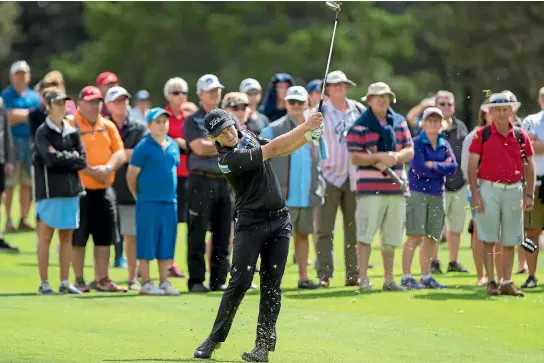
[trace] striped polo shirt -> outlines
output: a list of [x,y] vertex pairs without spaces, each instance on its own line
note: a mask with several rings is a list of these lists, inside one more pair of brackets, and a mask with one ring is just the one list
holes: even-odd
[[359,117],[366,109],[363,105],[358,102],[346,98],[348,107],[344,113],[335,108],[330,101],[323,104],[322,111],[324,118],[323,136],[327,147],[328,158],[321,161],[322,175],[327,182],[339,188],[344,184],[349,176],[351,190],[356,190],[356,168],[351,163],[345,136],[347,132]]
[[[356,171],[357,191],[357,195],[373,195],[377,194],[386,195],[404,194],[399,185],[388,175],[383,174],[373,166],[358,166]],[[363,126],[356,123],[349,131],[346,138],[349,151],[364,153],[368,149],[375,154],[377,151],[377,146],[380,135]],[[406,119],[394,125],[396,141],[396,152],[408,147],[413,147],[413,143]],[[404,180],[408,179],[403,164],[398,164],[391,168]],[[382,120],[382,124],[387,123]]]

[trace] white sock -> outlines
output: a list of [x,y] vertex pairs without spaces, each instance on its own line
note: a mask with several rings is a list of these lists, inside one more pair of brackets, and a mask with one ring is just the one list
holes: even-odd
[[406,274],[403,274],[402,279],[405,280],[412,278],[412,274],[410,273]]
[[69,286],[70,284],[69,280],[62,280],[60,284],[63,286]]
[[421,279],[423,280],[427,280],[431,278],[432,276],[431,274],[427,274],[425,275],[421,275]]
[[511,281],[512,280],[503,280],[502,283],[502,285],[509,285]]

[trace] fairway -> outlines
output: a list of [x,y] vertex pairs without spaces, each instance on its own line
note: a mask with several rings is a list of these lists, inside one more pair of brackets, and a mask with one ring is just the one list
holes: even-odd
[[[464,234],[460,260],[470,270],[470,274],[445,274],[436,278],[451,287],[445,291],[422,291],[402,293],[382,293],[381,258],[376,244],[371,259],[376,268],[371,271],[371,279],[376,290],[371,293],[359,293],[357,288],[343,288],[342,248],[338,248],[336,259],[339,268],[331,288],[305,292],[296,289],[297,269],[290,256],[283,286],[283,304],[278,323],[278,342],[276,352],[270,354],[270,361],[283,363],[320,362],[501,362],[544,362],[544,344],[541,337],[544,319],[543,287],[527,290],[524,298],[500,297],[486,297],[485,288],[477,288],[468,236]],[[194,349],[206,336],[211,328],[220,297],[219,293],[204,295],[187,294],[186,279],[173,280],[174,287],[183,289],[184,293],[178,297],[141,297],[132,292],[123,295],[91,293],[82,297],[64,296],[35,296],[39,282],[35,252],[35,234],[7,234],[8,241],[23,250],[20,255],[0,254],[0,318],[2,330],[2,347],[0,351],[0,362],[191,362]],[[249,292],[237,315],[229,338],[213,356],[216,362],[240,362],[242,352],[253,348],[259,296],[258,290]],[[52,245],[50,279],[54,290],[58,288],[57,255]],[[180,232],[177,254],[179,261],[185,260],[185,227]],[[92,279],[92,248],[87,249],[86,282]],[[124,283],[126,279],[126,270],[112,269],[112,279]],[[400,250],[396,258],[396,281],[400,281]],[[447,248],[442,245],[440,254],[443,266],[447,261]],[[341,231],[339,222],[335,245],[341,247]],[[518,287],[526,280],[524,275],[514,277]],[[419,278],[418,252],[413,270]],[[544,270],[540,264],[540,273],[544,278]],[[158,275],[152,264],[153,277]],[[186,265],[184,261],[181,268],[186,272]]]

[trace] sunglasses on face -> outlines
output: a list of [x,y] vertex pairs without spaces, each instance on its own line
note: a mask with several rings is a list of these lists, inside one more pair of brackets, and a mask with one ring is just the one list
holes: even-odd
[[305,104],[305,102],[296,100],[288,100],[289,105],[296,105],[301,106]]
[[446,102],[442,102],[437,105],[445,107],[443,106],[449,106],[449,107],[453,106],[453,103]]
[[189,93],[182,91],[172,91],[168,93],[171,94],[175,96],[182,95],[180,94],[186,95]]
[[245,105],[239,105],[231,107],[234,111],[245,111],[247,106]]
[[64,106],[66,104],[66,100],[60,100],[52,103],[60,106]]

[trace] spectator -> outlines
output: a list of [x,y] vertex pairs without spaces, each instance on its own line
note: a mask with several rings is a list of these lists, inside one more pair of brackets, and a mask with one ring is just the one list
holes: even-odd
[[40,105],[33,108],[29,110],[28,121],[30,132],[31,138],[34,139],[36,131],[40,125],[44,123],[47,117],[46,108],[46,102],[44,96],[46,92],[53,91],[60,91],[60,89],[52,86],[45,87],[42,80],[36,88],[40,95]]
[[[177,222],[178,218],[176,188],[177,181],[175,168],[180,164],[180,149],[176,141],[167,136],[170,114],[162,108],[152,108],[146,115],[146,120],[150,132],[136,147],[132,155],[126,178],[129,187],[136,201],[136,219],[137,257],[139,261],[143,283],[139,295],[177,295],[181,293],[173,288],[168,279],[168,273],[169,263],[174,257],[177,233]],[[149,262],[154,259],[158,259],[160,284],[157,289],[150,278]]]
[[320,284],[324,287],[329,287],[330,281],[334,273],[333,242],[334,231],[337,209],[341,208],[343,220],[344,238],[345,286],[358,286],[358,274],[356,250],[356,225],[355,216],[356,202],[355,185],[356,181],[355,168],[350,162],[350,158],[345,138],[347,132],[365,109],[363,105],[346,97],[349,87],[356,85],[341,71],[337,70],[330,73],[327,77],[328,81],[326,91],[329,96],[329,101],[323,105],[324,127],[323,133],[329,157],[321,162],[322,175],[326,182],[326,186],[324,204],[317,209],[316,246],[316,268]]
[[28,87],[31,77],[30,72],[30,68],[27,62],[23,60],[14,62],[10,69],[10,77],[11,85],[2,91],[1,96],[3,100],[8,122],[11,127],[11,131],[13,138],[16,160],[13,171],[6,181],[5,208],[6,208],[6,232],[13,232],[16,230],[12,222],[11,209],[12,204],[14,187],[19,185],[19,197],[21,217],[20,222],[17,229],[23,231],[31,231],[34,229],[28,224],[27,219],[31,204],[32,195],[32,181],[30,175],[30,171],[32,162],[30,129],[28,123],[29,110],[40,105],[40,98],[39,94]]
[[270,80],[264,102],[259,108],[259,112],[265,115],[269,120],[270,123],[286,115],[285,100],[286,93],[288,88],[295,85],[294,79],[290,74],[284,73],[277,73]]
[[[403,116],[394,112],[389,103],[396,103],[396,97],[387,84],[380,82],[369,85],[367,94],[361,99],[368,102],[369,107],[358,119],[348,133],[347,140],[352,162],[357,167],[357,208],[356,212],[357,228],[357,250],[361,292],[371,290],[372,286],[368,276],[368,264],[371,251],[371,245],[377,231],[381,231],[382,251],[385,279],[383,286],[384,291],[405,291],[405,288],[396,284],[393,278],[394,254],[396,247],[402,244],[406,214],[404,193],[399,184],[395,183],[393,178],[382,173],[389,167],[402,179],[406,179],[404,165],[414,157],[413,143],[407,123]],[[368,155],[367,150],[373,153]]]
[[198,111],[198,106],[191,102],[185,102],[182,106],[182,110],[183,110],[189,114],[189,115]]
[[145,115],[151,107],[151,96],[147,90],[140,90],[135,93],[134,100],[135,101],[134,106],[129,112],[132,119],[140,122],[145,124]]
[[248,106],[248,98],[245,93],[237,92],[232,92],[225,95],[222,101],[221,108],[233,114],[236,124],[236,128],[240,130],[243,129],[247,129],[259,135],[263,125],[256,125],[249,121],[249,114],[252,112]]
[[[5,113],[2,100],[0,97],[0,206],[1,206],[3,194],[5,187],[6,175],[9,175],[13,170],[15,156],[13,150],[13,143],[10,129]],[[15,253],[20,253],[19,249],[8,244],[5,240],[1,230],[0,231],[0,251]]]
[[257,80],[251,78],[247,78],[241,82],[239,91],[246,94],[248,99],[248,105],[250,109],[250,113],[248,117],[248,123],[255,125],[254,128],[258,130],[257,134],[261,132],[263,128],[267,126],[270,122],[268,118],[264,114],[260,113],[257,109],[262,98],[262,88],[260,84]]
[[[528,267],[528,277],[525,283],[520,287],[525,288],[533,288],[537,287],[536,269],[538,261],[539,250],[539,239],[544,227],[544,205],[542,201],[544,200],[544,186],[542,182],[544,178],[544,110],[544,86],[539,93],[538,102],[542,110],[539,112],[528,116],[522,121],[523,128],[527,133],[532,142],[535,154],[534,160],[537,179],[536,183],[537,187],[535,191],[537,201],[534,208],[531,212],[530,216],[526,214],[524,219],[526,236],[536,243],[537,250],[532,253],[525,253]],[[518,254],[525,252],[518,248]],[[527,194],[532,192],[528,189]]]
[[[224,291],[229,263],[229,253],[228,249],[232,215],[232,204],[228,185],[221,172],[217,160],[217,151],[214,141],[207,134],[203,122],[206,114],[217,107],[221,99],[221,91],[224,87],[219,81],[215,75],[205,74],[197,81],[197,93],[201,103],[199,110],[184,121],[183,132],[186,141],[189,146],[188,164],[189,168],[189,174],[187,184],[188,231],[187,235],[188,247],[189,291],[194,292]],[[205,237],[210,225],[212,236],[212,264],[210,268],[210,279],[209,288],[204,285],[206,269],[205,258]]]
[[[102,95],[105,95],[110,88],[120,85],[120,82],[116,74],[109,72],[103,72],[98,75],[96,80],[96,84],[97,88],[101,91]],[[101,116],[108,118],[110,115],[105,104],[103,104],[101,111]]]
[[[514,107],[513,110],[514,113],[513,118],[514,125],[518,127],[522,127],[523,119],[518,116],[517,113],[519,109],[519,106],[518,108]],[[505,90],[501,92],[502,94],[506,95],[511,102],[518,102],[517,98],[514,93],[508,90]]]
[[[87,292],[91,289],[106,292],[127,292],[109,278],[109,271],[110,247],[116,240],[117,209],[115,193],[111,186],[115,178],[115,170],[125,162],[125,154],[122,141],[116,126],[113,122],[100,116],[103,99],[101,91],[93,86],[87,86],[79,93],[78,111],[74,116],[73,126],[80,131],[82,141],[85,147],[87,155],[87,167],[79,172],[86,193],[80,198],[80,224],[73,237],[73,266],[76,279],[76,288],[83,292]],[[85,257],[85,248],[90,235],[92,235],[94,244],[94,262],[95,280],[87,287],[83,275],[83,269]]]
[[[523,296],[523,292],[515,286],[511,279],[514,255],[514,246],[521,245],[523,238],[523,210],[529,211],[533,208],[535,177],[532,144],[526,132],[514,126],[511,120],[513,116],[513,108],[520,106],[519,102],[512,102],[503,94],[492,94],[487,105],[493,122],[490,126],[479,128],[469,148],[470,155],[468,169],[468,175],[472,196],[473,206],[476,210],[475,220],[480,240],[484,243],[484,264],[488,280],[487,291],[488,295],[506,295]],[[493,265],[493,245],[498,242],[502,245],[500,268],[503,278],[500,288],[495,280]],[[527,192],[523,191],[522,178],[526,178]]]
[[[410,195],[407,200],[406,213],[406,230],[407,238],[403,251],[403,277],[400,284],[409,290],[422,288],[433,289],[446,288],[431,276],[431,263],[436,246],[440,241],[444,225],[444,203],[445,183],[446,177],[454,174],[457,167],[457,163],[452,149],[441,132],[443,113],[438,107],[428,107],[423,114],[422,130],[418,136],[414,138],[414,158],[410,161],[409,178]],[[410,273],[415,249],[422,242],[420,253],[421,277],[419,284]]]
[[[469,228],[469,232],[472,234],[471,245],[477,277],[477,286],[481,287],[487,285],[487,280],[484,274],[483,247],[482,242],[478,239],[477,229],[474,222],[475,212],[473,208],[471,208],[471,215],[472,219]],[[465,137],[462,147],[462,155],[460,165],[462,171],[465,179],[468,181],[468,172],[469,150],[470,145],[478,128],[483,126],[490,125],[492,122],[490,115],[486,106],[487,99],[480,107],[479,118],[479,125]],[[472,206],[472,200],[470,188],[467,189],[467,199],[470,206]],[[495,255],[497,259],[499,255],[498,250]],[[499,265],[496,258],[495,264]]]
[[[144,137],[147,133],[146,125],[131,117],[128,111],[128,104],[130,96],[127,90],[118,86],[109,89],[105,97],[106,106],[123,142],[125,157],[125,161],[117,170],[113,185],[115,191],[118,210],[120,233],[123,238],[122,242],[117,243],[116,248],[116,257],[114,266],[118,267],[128,265],[128,278],[127,282],[129,290],[140,290],[140,285],[136,278],[137,261],[136,260],[136,230],[135,201],[127,185],[126,176],[128,166],[127,161],[131,158],[134,148]],[[125,246],[126,263],[123,257],[123,242]]]
[[[183,129],[185,121],[190,114],[182,108],[186,104],[187,96],[189,90],[187,82],[183,79],[179,77],[168,79],[164,87],[164,96],[169,104],[164,108],[170,115],[168,132],[168,136],[176,142],[180,149],[180,162],[177,168],[177,203],[178,223],[185,223],[187,220],[186,184],[188,175],[187,162],[187,143],[185,139]],[[170,261],[169,272],[169,277],[184,278],[185,274],[182,272],[174,261]]]
[[[44,88],[53,87],[58,88],[62,92],[66,93],[65,82],[62,73],[56,70],[53,70],[45,75],[42,80]],[[66,102],[66,113],[70,115],[74,115],[77,111],[76,106],[73,100],[69,99]]]
[[[280,184],[285,203],[289,210],[294,231],[295,254],[298,265],[299,274],[298,289],[315,289],[321,286],[308,278],[306,262],[309,256],[309,235],[313,234],[314,209],[322,205],[325,192],[325,183],[320,174],[320,161],[326,158],[326,151],[324,147],[324,141],[318,140],[312,140],[294,152],[290,156],[271,158],[271,164]],[[293,86],[288,89],[286,97],[287,115],[273,122],[262,131],[261,136],[267,139],[273,139],[290,131],[305,122],[304,113],[305,106],[308,99],[308,94],[302,86]]]
[[72,249],[72,236],[74,229],[79,228],[79,197],[84,190],[77,172],[86,167],[86,154],[79,133],[65,120],[67,95],[59,91],[51,91],[45,94],[45,98],[48,116],[45,122],[37,129],[34,145],[34,167],[36,211],[39,226],[38,231],[38,263],[41,282],[39,287],[38,294],[48,295],[54,293],[48,281],[49,249],[55,229],[58,230],[60,245],[59,255],[60,279],[59,293],[82,294],[69,281],[69,272]]
[[[318,106],[320,101],[322,88],[322,80],[318,79],[315,79],[308,83],[306,87],[309,96],[308,97],[308,104],[309,108],[319,107]],[[326,101],[325,99],[324,102]]]

